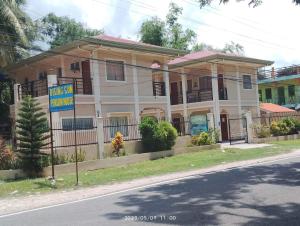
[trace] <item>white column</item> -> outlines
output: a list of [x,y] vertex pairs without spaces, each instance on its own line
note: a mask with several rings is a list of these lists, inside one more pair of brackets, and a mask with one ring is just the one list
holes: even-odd
[[[240,75],[240,69],[238,65],[236,65],[236,84],[237,100],[237,111],[238,117],[242,117],[242,113],[241,98],[241,94],[240,89],[242,82]],[[241,119],[239,124],[240,132],[241,133],[243,133],[243,127]]]
[[[140,114],[139,97],[138,85],[137,68],[135,67],[133,67],[133,82],[134,100],[135,116],[135,120],[139,125],[140,121]],[[132,65],[136,65],[136,55],[132,55]]]
[[256,103],[257,117],[260,117],[260,108],[259,95],[258,91],[257,76],[257,72],[256,70],[254,77],[254,78],[255,79],[251,80],[253,87],[254,85],[256,96]]
[[246,120],[247,124],[247,135],[248,143],[252,143],[253,141],[253,135],[252,124],[253,124],[252,120],[252,116],[251,111],[249,111],[245,113]]
[[212,64],[211,65],[212,86],[213,102],[213,106],[214,120],[215,128],[220,131],[219,141],[222,141],[221,131],[220,112],[219,96],[218,85],[218,79],[217,68],[217,64],[214,63]]
[[[93,88],[94,92],[95,108],[96,114],[97,134],[97,138],[98,148],[99,158],[102,159],[104,158],[104,136],[103,123],[103,119],[101,105],[100,81],[99,61],[95,60],[90,60],[91,76],[92,74],[93,80]],[[92,58],[97,58],[97,54],[94,50],[92,53]]]
[[165,85],[166,98],[167,98],[166,119],[167,121],[171,122],[171,111],[170,94],[170,85],[169,78],[168,65],[166,64],[163,65],[163,70],[164,70],[163,74]]
[[188,116],[187,103],[187,80],[186,75],[184,69],[185,68],[181,68],[181,76],[182,90],[183,106],[183,113],[185,129],[185,134],[188,134],[188,127],[185,122],[188,120]]
[[17,120],[18,114],[18,110],[20,100],[21,102],[22,96],[22,92],[21,85],[19,84],[14,84],[14,119]]

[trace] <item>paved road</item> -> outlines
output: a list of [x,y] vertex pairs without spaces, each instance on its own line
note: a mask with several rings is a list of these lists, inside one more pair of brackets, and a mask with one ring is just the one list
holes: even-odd
[[300,157],[255,166],[235,169],[187,178],[182,180],[131,191],[96,198],[80,202],[51,207],[18,214],[0,217],[0,226],[13,225],[86,225],[110,226],[118,225],[219,225],[300,225]]

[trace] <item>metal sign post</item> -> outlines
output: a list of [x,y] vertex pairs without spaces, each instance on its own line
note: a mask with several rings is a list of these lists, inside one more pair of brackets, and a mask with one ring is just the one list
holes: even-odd
[[[76,185],[78,185],[78,162],[77,145],[77,132],[76,115],[76,110],[75,95],[73,95],[73,102],[74,106],[73,110],[74,122],[73,124],[74,128],[74,135],[75,151],[75,157],[76,173]],[[73,92],[75,92],[75,80],[73,80]]]
[[50,129],[51,141],[51,152],[52,176],[54,180],[54,143],[53,139],[52,116],[52,112],[55,112],[73,110],[74,112],[74,137],[75,147],[76,169],[76,185],[78,185],[78,169],[77,148],[76,120],[75,101],[75,97],[74,93],[75,87],[75,83],[73,79],[73,83],[56,86],[49,87],[49,103],[50,121],[50,125],[51,131]]

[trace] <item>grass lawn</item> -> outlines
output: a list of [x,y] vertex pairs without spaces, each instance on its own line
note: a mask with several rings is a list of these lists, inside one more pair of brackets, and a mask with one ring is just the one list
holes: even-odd
[[[79,174],[80,187],[105,184],[129,180],[148,176],[164,174],[174,172],[198,169],[231,162],[265,157],[289,152],[293,149],[300,148],[300,140],[292,140],[290,141],[286,141],[274,142],[272,146],[268,147],[242,150],[233,148],[229,149],[225,149],[225,153],[219,150],[210,150],[183,154],[156,160],[146,161],[125,166],[97,170],[93,171],[81,172]],[[25,179],[14,181],[0,181],[0,197],[34,194],[38,192],[44,192],[55,191],[63,189],[71,189],[75,187],[75,174],[69,174],[64,176],[59,177],[55,187],[52,186],[49,181],[43,178],[33,179]]]

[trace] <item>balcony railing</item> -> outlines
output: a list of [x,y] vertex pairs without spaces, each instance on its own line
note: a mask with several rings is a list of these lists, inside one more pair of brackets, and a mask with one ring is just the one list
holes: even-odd
[[18,92],[19,98],[21,93],[23,98],[24,97],[29,95],[33,97],[36,97],[48,95],[48,83],[46,79],[42,80],[38,80],[30,81],[24,83],[20,85],[21,91],[19,88]]
[[153,95],[156,96],[166,96],[165,87],[165,83],[163,82],[153,82]]
[[59,78],[58,79],[58,85],[66,84],[70,83],[74,83],[75,85],[75,91],[74,89],[75,94],[91,95],[93,94],[92,85],[92,80],[90,79],[77,78],[67,77],[61,77]]
[[187,92],[187,103],[191,103],[200,102],[209,101],[213,100],[212,91],[211,89],[208,89],[204,90],[195,90]]
[[[20,98],[20,96],[24,97],[29,95],[33,97],[45,96],[48,95],[48,83],[47,79],[42,79],[44,80],[39,80],[29,81],[22,84],[21,85],[19,90],[18,91],[18,95]],[[87,80],[85,80],[82,78],[81,78],[62,77],[57,79],[57,81],[58,85],[70,83],[74,82],[75,86],[75,94],[80,94],[89,95],[93,94],[92,89],[92,83],[91,79]]]

